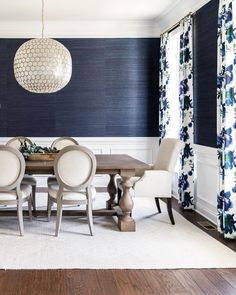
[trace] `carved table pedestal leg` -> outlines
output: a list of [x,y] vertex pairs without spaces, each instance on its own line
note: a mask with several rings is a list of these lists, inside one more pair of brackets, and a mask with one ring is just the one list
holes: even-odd
[[131,216],[132,209],[134,204],[132,198],[130,194],[130,189],[132,186],[132,184],[129,176],[123,176],[122,179],[122,185],[123,191],[119,204],[119,206],[122,211],[122,215],[118,217],[118,225],[120,230],[123,231],[127,232],[131,232],[135,231],[135,222],[133,218]]

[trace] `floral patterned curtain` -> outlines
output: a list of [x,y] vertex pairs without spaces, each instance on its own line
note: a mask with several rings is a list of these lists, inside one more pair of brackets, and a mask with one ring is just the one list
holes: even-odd
[[192,56],[192,16],[188,16],[180,22],[180,66],[179,70],[180,74],[180,87],[179,91],[180,111],[181,122],[180,131],[180,138],[185,144],[181,157],[181,170],[179,176],[179,190],[180,202],[185,209],[192,209],[194,205],[194,164],[193,141],[193,79]]
[[236,81],[236,0],[220,0],[218,23],[218,68],[217,91],[217,129],[218,135],[217,139],[219,166],[219,181],[217,201],[218,201],[218,230],[227,238],[236,239],[236,89],[235,85]]
[[169,63],[168,59],[169,51],[169,35],[170,34],[166,33],[161,36],[160,53],[159,77],[159,131],[159,135],[162,140],[168,132],[167,131],[170,120],[169,107],[168,93],[169,71]]

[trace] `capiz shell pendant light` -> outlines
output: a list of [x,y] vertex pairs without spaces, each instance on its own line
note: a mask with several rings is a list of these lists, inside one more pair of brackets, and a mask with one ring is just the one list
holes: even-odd
[[54,39],[44,38],[44,0],[42,0],[42,38],[32,39],[22,44],[16,52],[14,60],[14,74],[17,81],[23,88],[31,92],[38,93],[52,93],[60,90],[67,85],[70,80],[72,73],[72,61],[70,53],[66,47]]

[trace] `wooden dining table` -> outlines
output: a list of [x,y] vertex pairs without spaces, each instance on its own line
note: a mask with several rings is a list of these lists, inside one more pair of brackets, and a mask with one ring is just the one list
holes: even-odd
[[[106,204],[106,208],[99,210],[93,210],[93,216],[118,216],[118,226],[120,230],[125,232],[130,231],[135,231],[135,222],[131,215],[134,204],[130,193],[130,189],[132,186],[131,177],[135,176],[136,169],[148,169],[149,165],[130,156],[125,154],[102,154],[96,155],[97,163],[96,174],[106,174],[110,176],[110,180],[107,186],[107,191],[109,195],[109,199]],[[26,174],[39,175],[54,175],[54,161],[26,161]],[[115,182],[115,175],[121,175],[122,195],[118,204],[116,200],[117,190]],[[85,210],[67,210],[62,214],[73,215],[85,215]],[[46,212],[39,211],[35,214],[45,214]]]

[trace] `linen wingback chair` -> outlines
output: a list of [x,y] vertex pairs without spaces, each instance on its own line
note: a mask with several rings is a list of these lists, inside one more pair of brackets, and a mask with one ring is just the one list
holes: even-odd
[[[32,188],[32,201],[33,209],[36,210],[36,188],[37,182],[35,177],[28,175],[24,175],[22,182],[23,184],[30,185]],[[27,145],[32,145],[32,141],[29,138],[21,136],[20,136],[10,139],[6,144],[6,145],[14,148],[18,150],[20,149],[21,143],[26,142]]]
[[[53,141],[52,145],[51,143],[51,148],[56,148],[57,150],[61,150],[66,147],[69,146],[79,145],[79,144],[74,138],[70,137],[60,137]],[[53,176],[49,176],[47,180],[48,185],[51,184],[56,183],[56,178]]]
[[2,145],[0,147],[0,200],[0,205],[17,205],[17,211],[20,229],[20,233],[23,237],[24,233],[23,220],[22,205],[24,202],[28,202],[28,205],[30,220],[32,220],[31,201],[31,195],[32,187],[29,185],[21,184],[24,174],[25,170],[25,161],[22,155],[19,151],[14,148]]
[[[156,203],[157,208],[159,213],[161,213],[161,210],[159,202],[160,198],[167,198],[167,208],[170,220],[173,225],[175,224],[172,211],[172,205],[171,201],[172,193],[172,181],[175,171],[175,166],[180,154],[181,149],[183,148],[183,144],[180,140],[172,138],[166,138],[161,141],[156,161],[153,165],[150,165],[150,170],[138,171],[139,177],[135,177],[131,180],[133,183],[133,188],[135,197],[147,197],[154,198]],[[121,191],[120,192],[121,186],[118,182],[118,198],[120,197]]]
[[52,202],[57,203],[57,213],[56,230],[55,235],[58,236],[60,229],[62,214],[62,205],[86,205],[86,210],[89,224],[90,234],[93,235],[92,203],[92,200],[95,196],[96,191],[92,188],[91,183],[96,171],[96,159],[92,151],[85,147],[79,146],[68,146],[61,150],[57,156],[54,163],[54,171],[57,180],[57,184],[49,184],[48,189],[48,220],[50,219]]

